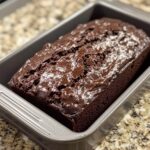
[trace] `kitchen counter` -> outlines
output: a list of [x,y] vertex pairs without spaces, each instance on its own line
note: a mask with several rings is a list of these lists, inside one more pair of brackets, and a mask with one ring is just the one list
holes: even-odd
[[[85,0],[78,0],[74,1],[68,0],[61,0],[57,1],[53,0],[44,0],[40,1],[32,0],[32,1],[8,16],[0,20],[0,59],[11,53],[17,48],[37,35],[52,27],[65,18],[69,16],[73,13],[78,10],[88,2]],[[98,150],[149,150],[150,148],[150,89],[147,89],[141,98],[140,96],[137,103],[129,112],[110,132],[104,139],[103,141],[100,141],[99,146],[95,149]],[[39,150],[41,149],[38,145],[33,142],[26,136],[4,120],[0,118],[0,150]]]

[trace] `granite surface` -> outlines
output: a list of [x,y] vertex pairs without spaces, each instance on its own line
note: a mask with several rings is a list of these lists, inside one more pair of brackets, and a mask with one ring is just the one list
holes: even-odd
[[[10,15],[0,20],[0,59],[11,53],[17,48],[37,35],[46,30],[52,27],[62,20],[64,19],[82,7],[88,1],[84,0],[78,0],[74,1],[70,0],[61,0],[57,1],[53,0],[43,0],[41,1],[31,0],[31,2],[27,4],[23,7],[14,12]],[[104,140],[100,142],[96,150],[150,150],[150,89],[147,89],[139,99],[137,103],[129,112],[110,132],[105,138]],[[39,150],[41,149],[38,145],[33,142],[26,136],[10,124],[5,121],[4,119],[0,119],[0,150]],[[140,9],[141,7],[141,3],[145,0],[120,0],[131,4],[136,5],[140,4]],[[150,4],[146,3],[146,7],[148,5]],[[147,11],[147,7],[144,9]],[[146,1],[149,2],[149,0]]]

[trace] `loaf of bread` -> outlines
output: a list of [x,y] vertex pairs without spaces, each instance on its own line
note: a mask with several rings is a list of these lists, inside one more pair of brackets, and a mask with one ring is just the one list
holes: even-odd
[[40,51],[36,53],[33,57],[26,61],[22,68],[14,75],[8,84],[15,91],[47,113],[52,116],[71,129],[75,131],[83,131],[89,127],[114,101],[128,86],[130,82],[133,78],[150,52],[150,39],[144,32],[129,24],[116,19],[104,18],[92,21],[88,23],[79,25],[71,32],[61,37],[55,42],[51,44],[47,42]]

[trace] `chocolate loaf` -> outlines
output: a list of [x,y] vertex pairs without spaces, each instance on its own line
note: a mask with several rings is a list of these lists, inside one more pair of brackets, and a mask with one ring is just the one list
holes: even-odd
[[27,100],[36,105],[47,113],[55,118],[74,131],[83,131],[89,127],[127,87],[150,52],[150,39],[144,32],[129,24],[116,19],[104,18],[87,23],[79,25],[72,32],[60,37],[55,43],[46,43],[40,51],[36,53],[33,57],[26,61],[24,65],[12,78],[8,84],[15,91],[27,99]]

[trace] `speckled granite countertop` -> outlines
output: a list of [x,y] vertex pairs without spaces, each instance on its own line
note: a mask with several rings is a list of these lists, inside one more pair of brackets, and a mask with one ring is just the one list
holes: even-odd
[[[8,54],[12,52],[18,47],[19,47],[26,42],[41,32],[50,28],[56,24],[61,20],[67,17],[83,6],[88,1],[84,0],[79,0],[75,1],[69,0],[61,0],[57,1],[53,0],[44,0],[40,1],[32,0],[32,1],[20,9],[19,9],[10,15],[1,20],[0,21],[0,58],[4,57]],[[144,95],[140,97],[138,102],[124,118],[119,122],[115,128],[111,130],[104,140],[100,142],[96,150],[150,150],[150,88],[142,94]],[[0,150],[37,150],[42,149],[38,145],[33,142],[27,137],[11,125],[4,120],[0,118]],[[145,0],[120,0],[129,3],[140,3]]]

